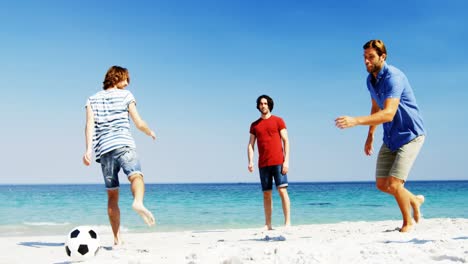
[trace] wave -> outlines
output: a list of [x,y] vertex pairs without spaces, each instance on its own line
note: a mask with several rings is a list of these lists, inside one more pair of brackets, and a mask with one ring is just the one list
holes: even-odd
[[[100,235],[112,234],[112,230],[110,225],[94,225],[73,223],[63,222],[65,223],[49,222],[22,222],[24,223],[13,225],[0,225],[0,237],[8,236],[43,235],[53,235],[66,236],[70,231],[79,226],[89,226],[92,228]],[[120,230],[122,233],[126,233],[131,232],[129,228],[122,225]],[[134,231],[139,231],[137,230],[131,230]]]
[[24,225],[31,226],[64,226],[69,225],[72,223],[66,222],[61,223],[53,222],[23,222]]
[[[99,234],[112,234],[112,229],[110,225],[91,225],[92,228]],[[121,233],[125,233],[129,231],[129,228],[126,227],[122,225],[120,227],[120,231]]]
[[330,205],[333,203],[327,202],[317,202],[313,203],[308,203],[308,205],[317,206],[321,206]]

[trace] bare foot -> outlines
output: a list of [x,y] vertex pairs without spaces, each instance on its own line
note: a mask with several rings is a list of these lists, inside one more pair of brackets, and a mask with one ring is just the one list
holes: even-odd
[[114,238],[114,244],[112,248],[115,249],[121,248],[119,247],[121,246],[125,243],[121,240],[119,239],[121,238]]
[[291,224],[286,224],[280,229],[283,234],[290,234],[291,226]]
[[426,198],[422,195],[416,195],[414,200],[412,201],[411,205],[413,209],[413,217],[416,223],[418,223],[420,219],[421,215],[420,210],[420,206],[424,203],[425,199]]
[[133,209],[141,216],[144,221],[148,226],[152,226],[155,225],[155,219],[151,212],[144,207],[143,204],[138,204],[134,203],[132,206]]
[[114,235],[114,246],[118,246],[122,244],[123,243],[120,236],[120,230],[115,234]]
[[413,225],[404,225],[400,228],[399,232],[405,233],[403,232],[409,232],[413,229]]
[[272,226],[270,225],[265,225],[264,228],[266,230],[273,230]]

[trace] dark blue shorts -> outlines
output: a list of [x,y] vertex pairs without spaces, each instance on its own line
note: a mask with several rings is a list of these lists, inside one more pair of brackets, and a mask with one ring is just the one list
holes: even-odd
[[275,166],[270,166],[264,167],[259,169],[262,188],[263,191],[268,191],[272,190],[273,180],[274,179],[276,187],[279,188],[283,187],[287,187],[288,185],[287,175],[286,174],[282,174],[282,165],[273,165]]

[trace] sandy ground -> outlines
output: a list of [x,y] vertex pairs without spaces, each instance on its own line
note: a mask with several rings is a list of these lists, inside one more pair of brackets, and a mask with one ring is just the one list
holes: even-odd
[[[260,229],[236,229],[176,232],[126,233],[122,234],[125,245],[113,248],[111,234],[101,234],[101,248],[96,256],[82,263],[184,263],[188,264],[223,263],[349,263],[416,263],[420,264],[435,263],[468,263],[468,219],[423,219],[410,233],[401,233],[396,230],[401,221],[359,222],[346,222],[335,224],[324,224],[295,226],[267,231]],[[53,263],[57,264],[74,263],[65,253],[66,236],[42,236],[0,237],[0,263]]]

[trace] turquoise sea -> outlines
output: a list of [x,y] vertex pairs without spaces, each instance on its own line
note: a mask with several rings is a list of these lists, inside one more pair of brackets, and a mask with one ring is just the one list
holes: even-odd
[[[253,228],[262,227],[264,222],[262,194],[259,183],[250,183],[228,184],[215,183],[211,184],[146,184],[145,204],[154,214],[157,219],[157,227],[148,228],[131,208],[132,198],[128,185],[122,185],[120,198],[121,222],[124,232],[146,232],[225,229],[230,228]],[[90,184],[88,185],[0,185],[0,236],[23,235],[64,235],[72,228],[79,225],[90,225],[99,227],[103,230],[108,229],[108,219],[106,210],[107,198],[103,184]],[[341,182],[319,183],[292,182],[288,188],[292,207],[291,216],[293,225],[305,224],[332,223],[352,221],[400,220],[400,212],[393,197],[379,192],[375,187],[373,182]],[[422,208],[423,218],[468,218],[468,181],[409,181],[406,185],[412,193],[425,195],[426,201]],[[273,226],[281,226],[283,221],[280,199],[275,190],[274,195]]]

